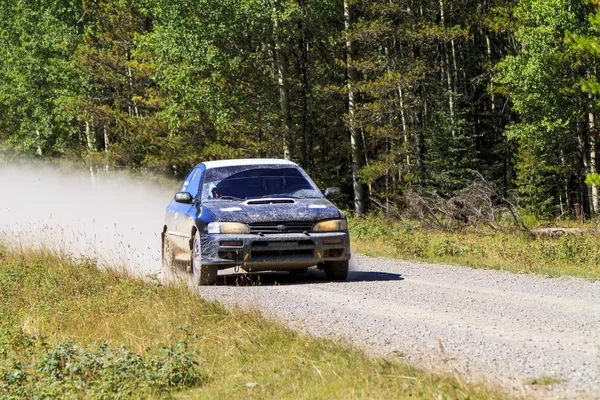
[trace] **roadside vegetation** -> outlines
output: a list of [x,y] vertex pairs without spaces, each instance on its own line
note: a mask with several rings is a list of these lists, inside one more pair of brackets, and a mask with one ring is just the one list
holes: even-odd
[[74,260],[42,253],[16,253],[0,247],[0,398],[31,398],[50,397],[73,398],[160,398],[164,397],[199,398],[406,398],[500,399],[509,398],[498,390],[481,385],[468,384],[456,377],[444,377],[409,367],[396,360],[369,357],[348,345],[296,333],[262,317],[258,312],[229,311],[215,303],[206,301],[195,295],[185,286],[165,286],[153,279],[133,279],[120,272],[98,270],[93,260]]
[[[582,228],[580,233],[566,233],[556,236],[535,234],[528,230],[522,230],[508,223],[499,229],[494,229],[481,225],[453,230],[431,229],[414,220],[392,221],[376,215],[371,215],[361,219],[350,218],[349,222],[353,251],[370,256],[398,258],[421,261],[509,271],[515,273],[533,273],[552,277],[565,276],[573,276],[591,279],[600,279],[600,239],[592,223],[582,226],[574,221],[561,222],[561,226]],[[529,218],[526,222],[528,226],[545,227],[552,225]]]

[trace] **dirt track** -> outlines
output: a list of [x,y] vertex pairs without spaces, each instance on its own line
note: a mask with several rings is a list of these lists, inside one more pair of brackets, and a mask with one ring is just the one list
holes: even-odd
[[[240,275],[227,270],[217,286],[199,288],[200,295],[232,305],[255,307],[295,328],[317,335],[340,337],[373,353],[390,355],[421,366],[453,371],[466,378],[486,379],[530,398],[600,399],[600,284],[576,279],[553,279],[491,271],[372,258],[354,255],[348,282],[326,283],[319,271],[309,271],[305,276],[293,277],[286,274],[260,274],[259,286],[236,286],[235,281]],[[19,246],[34,246],[97,259],[100,265],[124,265],[135,275],[161,275],[159,234],[166,205],[172,195],[146,183],[134,182],[125,177],[102,176],[91,183],[85,174],[67,174],[53,169],[0,167],[0,236],[11,239]],[[543,377],[559,378],[560,383],[544,387],[528,385],[529,380]]]
[[[554,279],[456,267],[373,258],[356,255],[347,283],[325,283],[320,272],[312,271],[299,278],[283,274],[261,274],[258,286],[237,287],[233,282],[240,276],[230,271],[221,278],[218,287],[200,288],[202,296],[242,307],[257,307],[267,314],[287,322],[290,326],[318,335],[341,337],[374,353],[398,357],[415,364],[439,370],[453,371],[466,378],[483,379],[499,384],[516,394],[539,398],[600,399],[600,282],[593,283],[572,278]],[[561,383],[543,386],[527,384],[535,378],[556,377]]]

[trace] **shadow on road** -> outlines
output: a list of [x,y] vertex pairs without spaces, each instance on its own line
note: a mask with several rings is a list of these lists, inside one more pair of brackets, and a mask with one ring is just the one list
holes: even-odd
[[[234,268],[220,271],[218,277],[216,286],[265,286],[288,285],[319,284],[331,283],[327,279],[326,281],[324,272],[315,268],[310,268],[307,272],[303,273],[273,272],[275,271],[264,272],[248,273],[242,271],[235,271]],[[400,281],[404,280],[401,274],[383,272],[354,270],[350,269],[347,280],[335,283],[340,284],[355,282],[371,282]],[[181,282],[186,282],[190,285],[193,285],[190,273],[185,272],[182,268],[177,268],[176,270],[164,271],[164,281],[168,283]]]
[[346,280],[355,282],[364,281],[368,282],[373,281],[399,281],[404,280],[401,274],[383,272],[369,271],[349,271],[348,279]]
[[[284,285],[321,284],[331,282],[326,280],[323,272],[317,269],[313,268],[305,273],[299,274],[292,274],[285,272],[234,273],[227,271],[221,272],[218,278],[217,285],[243,286],[261,286]],[[399,274],[381,272],[361,271],[354,271],[350,270],[346,282],[366,282],[389,281],[399,281],[405,279]],[[345,282],[337,282],[342,284]]]

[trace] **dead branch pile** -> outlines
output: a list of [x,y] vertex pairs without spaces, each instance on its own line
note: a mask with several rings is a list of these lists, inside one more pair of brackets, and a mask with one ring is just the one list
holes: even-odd
[[517,210],[510,201],[500,194],[493,183],[486,181],[479,173],[477,179],[464,191],[454,196],[448,196],[438,191],[418,193],[413,191],[408,192],[404,197],[405,208],[403,214],[404,218],[420,220],[424,225],[446,230],[454,230],[469,226],[477,227],[482,224],[493,229],[499,229],[499,221],[509,215],[514,223],[523,228],[522,223]]

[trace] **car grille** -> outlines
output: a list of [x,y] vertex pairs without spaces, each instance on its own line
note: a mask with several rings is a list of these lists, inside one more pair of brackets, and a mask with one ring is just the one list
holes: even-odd
[[253,223],[249,224],[251,233],[298,233],[307,232],[311,230],[314,222],[298,221],[281,221],[279,222],[263,222]]
[[260,241],[254,241],[251,245],[251,260],[256,262],[256,258],[268,258],[273,257],[284,258],[303,256],[314,257],[315,244],[313,240],[267,241]]
[[252,255],[253,259],[256,257],[274,257],[278,256],[282,257],[305,256],[313,256],[314,253],[312,249],[296,249],[292,250],[253,250]]

